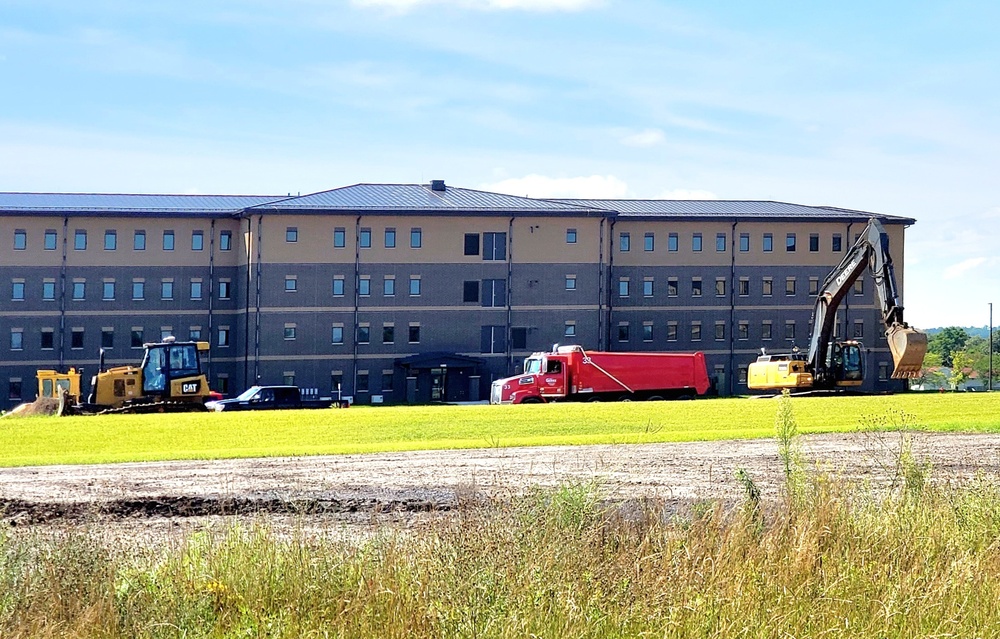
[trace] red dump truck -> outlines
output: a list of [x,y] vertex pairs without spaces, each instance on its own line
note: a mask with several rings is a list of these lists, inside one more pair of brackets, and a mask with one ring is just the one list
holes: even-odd
[[537,352],[526,358],[522,374],[493,382],[491,392],[491,404],[513,404],[558,401],[624,401],[655,400],[704,395],[710,386],[703,352],[681,353],[651,352],[609,352],[587,351],[579,345],[564,346],[554,345],[552,352]]

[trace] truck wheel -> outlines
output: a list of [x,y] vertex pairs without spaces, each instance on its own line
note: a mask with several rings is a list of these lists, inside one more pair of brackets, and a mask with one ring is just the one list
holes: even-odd
[[649,401],[663,401],[664,397],[657,395],[653,395],[655,396],[651,396],[646,400]]
[[522,404],[536,404],[541,403],[541,399],[537,397],[529,397],[521,401]]
[[595,395],[586,400],[587,402],[594,403],[603,401],[601,397]]
[[620,402],[630,402],[634,400],[634,396],[627,394],[619,397],[618,400]]

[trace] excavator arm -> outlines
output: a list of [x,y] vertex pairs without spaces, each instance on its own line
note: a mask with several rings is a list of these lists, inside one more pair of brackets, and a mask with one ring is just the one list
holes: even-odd
[[894,362],[893,378],[908,378],[918,376],[927,348],[927,335],[909,327],[903,320],[903,307],[900,300],[889,248],[889,238],[882,224],[876,218],[872,218],[840,264],[828,275],[817,296],[812,319],[812,329],[809,349],[806,360],[811,366],[817,381],[821,383],[832,373],[827,369],[828,353],[836,321],[836,312],[843,298],[866,269],[872,272],[888,343]]

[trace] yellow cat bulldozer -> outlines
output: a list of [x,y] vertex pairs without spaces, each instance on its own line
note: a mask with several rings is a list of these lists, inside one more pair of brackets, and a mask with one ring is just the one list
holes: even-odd
[[85,403],[81,401],[81,372],[73,367],[64,373],[53,370],[37,370],[38,397],[35,401],[15,408],[10,414],[54,414],[58,415],[203,411],[211,393],[206,376],[202,370],[201,354],[209,349],[208,342],[179,342],[168,336],[163,342],[143,344],[144,355],[140,366],[105,367],[103,348],[100,355],[99,372],[91,378],[91,391]]

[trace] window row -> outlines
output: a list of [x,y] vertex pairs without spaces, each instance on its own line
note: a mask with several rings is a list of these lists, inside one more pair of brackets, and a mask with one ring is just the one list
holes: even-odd
[[[80,251],[88,250],[88,231],[84,229],[74,229],[72,239],[73,250]],[[114,251],[119,247],[119,234],[117,230],[110,229],[104,231],[103,240],[103,250]],[[58,246],[58,231],[49,229],[43,232],[43,250],[55,251]],[[147,230],[135,230],[132,237],[132,249],[138,251],[144,251],[147,247]],[[201,230],[193,230],[190,237],[190,247],[192,251],[201,251],[205,249],[205,232]],[[176,233],[172,230],[164,230],[161,234],[161,248],[165,251],[173,251],[176,247]],[[23,229],[14,229],[14,250],[26,250],[28,246],[28,232]],[[232,231],[221,231],[219,237],[219,250],[228,251],[232,250]]]
[[[102,301],[116,301],[119,296],[119,282],[111,278],[105,278],[99,282],[89,282],[91,290],[96,286],[100,293]],[[131,300],[136,301],[147,299],[147,285],[156,286],[156,282],[147,282],[145,278],[133,278],[130,283],[123,281],[122,286],[130,286]],[[202,300],[208,293],[208,282],[199,278],[192,278],[188,283],[186,294],[190,300]],[[83,302],[88,296],[88,281],[83,278],[74,278],[68,285],[70,299]],[[159,281],[159,300],[174,300],[177,292],[174,278],[164,278]],[[41,284],[41,300],[46,301],[54,301],[57,297],[57,282],[55,278],[45,278]],[[11,284],[11,301],[25,301],[27,297],[26,281],[16,277]],[[221,279],[216,282],[218,299],[223,300],[231,299],[233,285],[229,279]]]
[[[721,253],[730,251],[729,234],[721,232],[715,234],[715,251]],[[695,252],[703,252],[706,239],[703,233],[695,232],[690,235],[690,251]],[[734,248],[740,252],[751,252],[751,233],[739,233],[736,239],[738,244]],[[768,253],[774,251],[775,239],[773,233],[763,233],[760,237],[761,252]],[[653,252],[656,246],[656,234],[652,232],[645,232],[642,237],[642,251]],[[618,247],[620,252],[631,252],[631,232],[620,232],[618,236]],[[833,233],[830,237],[830,252],[841,253],[844,247],[842,233]],[[796,252],[798,245],[798,234],[794,232],[785,233],[785,252]],[[679,252],[681,236],[677,233],[668,233],[666,237],[668,252]],[[821,242],[819,233],[809,233],[808,238],[808,252],[820,252]],[[576,229],[570,229],[567,233],[567,243],[576,243]]]
[[[360,249],[372,249],[373,236],[372,229],[368,227],[363,227],[358,230],[357,245]],[[347,227],[335,227],[333,231],[333,248],[347,248]],[[383,248],[392,249],[397,247],[397,230],[393,226],[383,229]],[[423,240],[422,227],[412,227],[409,232],[409,247],[416,249],[422,248]],[[297,243],[299,239],[299,231],[297,227],[288,226],[285,232],[285,243]]]
[[[633,291],[633,280],[629,277],[620,277],[618,284],[618,295],[623,298],[632,296]],[[655,277],[644,277],[641,282],[641,292],[643,297],[653,297],[655,293]],[[736,282],[738,296],[747,296],[751,295],[751,277],[740,277]],[[666,296],[671,297],[678,297],[680,288],[679,279],[675,277],[668,277],[666,281]],[[690,282],[690,297],[702,297],[704,288],[702,277],[693,277]],[[785,277],[784,295],[793,297],[798,291],[798,278],[794,276]],[[714,281],[714,296],[727,296],[728,277],[717,277]],[[774,292],[774,277],[765,277],[760,280],[761,285],[760,292],[761,296],[772,296]],[[820,286],[820,279],[816,277],[808,277],[808,295],[818,295]],[[864,280],[860,278],[853,285],[854,295],[864,295]],[[566,286],[567,290],[574,290],[576,285],[575,276],[571,282],[568,277]]]
[[[144,327],[132,327],[128,339],[129,348],[142,349],[145,342],[156,339],[155,335],[151,335]],[[39,332],[39,348],[43,350],[54,350],[56,342],[56,329],[52,327],[42,327]],[[103,327],[100,332],[100,349],[109,350],[124,345],[120,343],[116,343],[116,335],[114,327]],[[10,331],[9,346],[10,350],[18,351],[26,349],[25,328],[14,327]],[[87,330],[83,327],[72,327],[69,331],[69,345],[71,349],[84,349]],[[215,332],[215,346],[226,347],[231,345],[231,331],[229,326],[219,326]],[[191,341],[202,341],[206,337],[201,326],[190,326],[187,333],[187,339]],[[171,326],[160,327],[158,341],[162,341],[168,337],[178,337]]]
[[[713,339],[717,341],[726,341],[728,321],[720,320],[712,323],[695,320],[689,322],[683,327],[680,321],[668,321],[657,329],[665,332],[660,336],[654,331],[655,321],[643,321],[639,327],[642,342],[653,342],[655,337],[660,337],[668,341],[678,341],[684,329],[688,330],[686,336],[690,341],[701,341],[705,339]],[[806,325],[805,335],[797,335],[796,320],[786,320],[782,326],[775,327],[776,323],[771,320],[763,320],[760,326],[759,338],[763,340],[808,338],[809,325]],[[620,321],[617,325],[616,339],[620,342],[631,342],[634,336],[632,322]],[[736,323],[736,340],[750,340],[750,321],[741,320]],[[864,338],[864,319],[853,320],[851,338],[858,339]],[[577,337],[577,323],[570,319],[564,323],[564,337]],[[835,326],[835,337],[840,337],[841,329],[839,321]],[[705,331],[712,331],[707,337]]]

